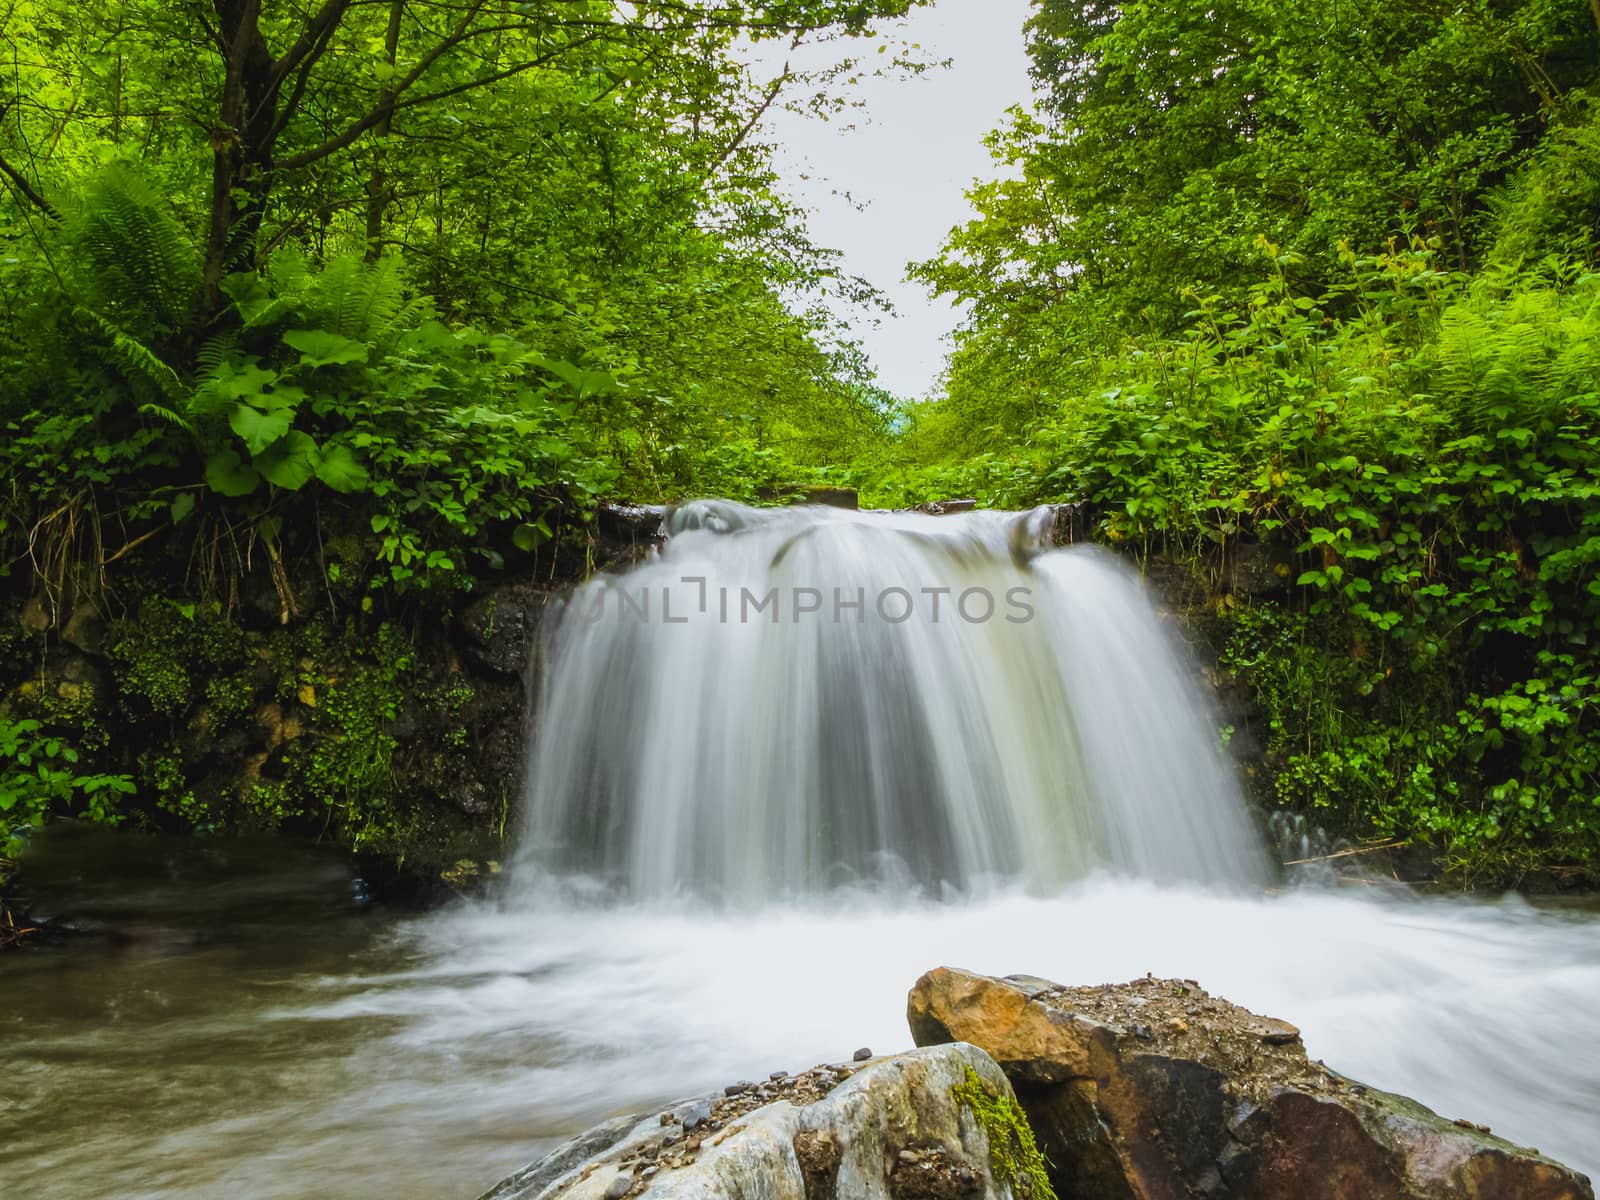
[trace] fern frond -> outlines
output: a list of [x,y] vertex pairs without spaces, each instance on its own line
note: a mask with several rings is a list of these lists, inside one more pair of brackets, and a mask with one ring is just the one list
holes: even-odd
[[304,310],[316,320],[318,327],[364,343],[383,341],[392,331],[405,308],[404,283],[397,258],[386,258],[369,265],[353,254],[332,259],[306,292]]
[[238,338],[235,332],[231,331],[208,338],[200,347],[196,354],[196,364],[195,375],[200,376],[207,376],[212,374],[229,358],[238,345]]
[[152,403],[147,403],[139,406],[138,410],[141,414],[161,420],[189,432],[193,432],[193,427],[183,416],[171,409],[164,406]]
[[163,197],[128,164],[111,163],[91,178],[71,207],[64,231],[72,256],[70,267],[80,291],[94,308],[111,316],[115,325],[141,340],[180,326],[192,310],[200,285],[200,257],[196,246]]
[[172,401],[181,404],[186,402],[188,393],[176,371],[161,359],[148,347],[103,315],[89,308],[80,306],[74,310],[74,316],[104,339],[103,347],[112,363],[130,380],[144,382]]

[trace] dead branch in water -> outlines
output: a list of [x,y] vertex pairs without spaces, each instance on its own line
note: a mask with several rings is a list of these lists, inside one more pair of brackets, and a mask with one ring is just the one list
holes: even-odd
[[1284,862],[1282,866],[1304,865],[1331,861],[1398,847],[1406,844],[1401,838],[1367,846],[1347,849],[1324,855]]

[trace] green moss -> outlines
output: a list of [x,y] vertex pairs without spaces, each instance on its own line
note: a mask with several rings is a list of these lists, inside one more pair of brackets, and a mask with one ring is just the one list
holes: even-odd
[[224,618],[217,606],[180,603],[163,598],[146,599],[137,617],[115,623],[107,648],[124,701],[152,715],[177,718],[187,711],[200,698],[195,679],[216,680],[224,676],[238,677],[251,663],[250,649],[242,632]]
[[251,713],[255,699],[255,685],[251,672],[246,669],[232,674],[217,676],[206,683],[205,696],[211,720],[212,733],[241,721]]
[[305,801],[327,806],[346,841],[355,849],[395,853],[406,843],[408,831],[400,806],[393,760],[398,744],[390,729],[400,712],[417,659],[411,641],[394,626],[381,625],[371,643],[369,663],[345,663],[301,657],[295,676],[295,694],[310,706],[319,737],[300,741],[290,759],[291,779]]
[[1018,1200],[1057,1200],[1048,1176],[1047,1163],[1036,1142],[1025,1112],[1012,1095],[992,1093],[973,1068],[967,1066],[964,1081],[951,1088],[952,1100],[968,1107],[985,1133],[989,1145],[991,1173],[997,1181],[1007,1186]]

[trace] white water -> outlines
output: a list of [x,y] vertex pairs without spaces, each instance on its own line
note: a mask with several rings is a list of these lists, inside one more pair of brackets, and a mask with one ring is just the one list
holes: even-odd
[[595,872],[638,898],[690,891],[741,901],[812,894],[831,886],[879,880],[931,891],[1013,881],[1046,892],[1099,868],[1157,881],[1255,882],[1262,874],[1257,844],[1191,675],[1127,569],[1101,550],[1049,548],[1049,511],[941,516],[802,508],[760,510],[702,501],[675,511],[665,554],[623,577],[597,579],[572,601],[549,646],[528,784],[526,855],[551,870]]

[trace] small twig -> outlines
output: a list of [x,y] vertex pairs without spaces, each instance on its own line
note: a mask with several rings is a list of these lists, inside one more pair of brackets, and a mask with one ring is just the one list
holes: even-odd
[[108,565],[117,561],[130,552],[162,531],[164,527],[158,526],[127,543],[117,551],[103,560],[103,565]]
[[1367,846],[1342,850],[1325,855],[1284,862],[1284,866],[1304,865],[1329,861],[1393,848],[1405,844],[1403,840],[1398,839]]

